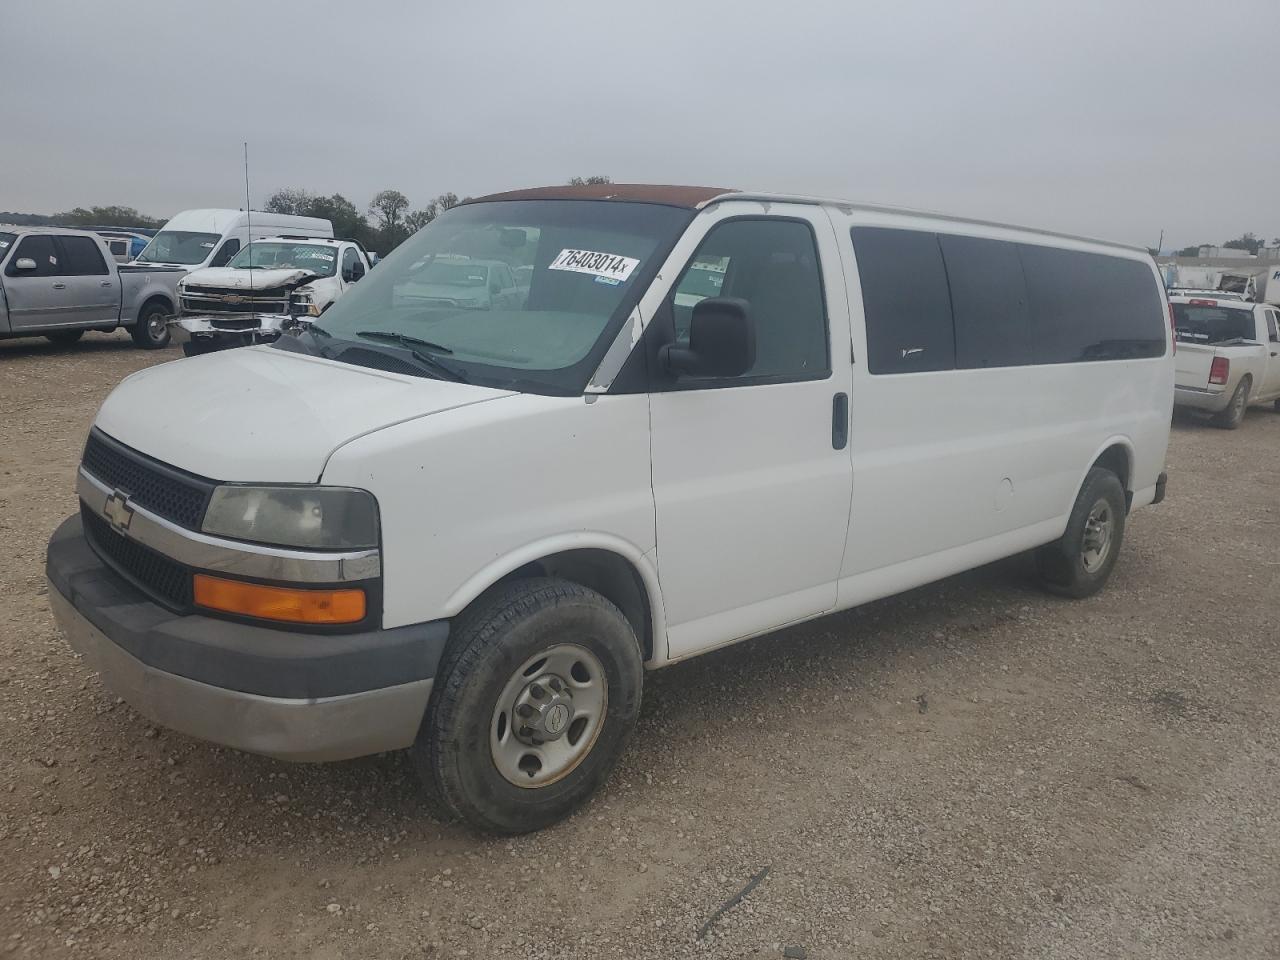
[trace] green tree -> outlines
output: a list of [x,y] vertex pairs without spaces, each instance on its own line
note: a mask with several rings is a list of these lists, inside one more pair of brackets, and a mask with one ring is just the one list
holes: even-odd
[[264,204],[265,211],[278,214],[316,217],[331,221],[336,237],[357,240],[369,247],[374,241],[375,235],[368,222],[351,201],[337,193],[327,197],[310,193],[304,189],[283,188],[274,192]]
[[1244,250],[1255,256],[1262,245],[1262,240],[1258,238],[1251,232],[1246,232],[1239,237],[1223,244],[1224,248],[1231,249]]
[[569,181],[569,185],[577,186],[594,185],[599,185],[612,183],[611,177],[604,175],[595,175],[586,177],[574,177]]
[[55,215],[53,219],[61,225],[72,226],[104,226],[157,228],[163,225],[163,221],[141,213],[132,207],[114,205],[110,206],[79,207]]

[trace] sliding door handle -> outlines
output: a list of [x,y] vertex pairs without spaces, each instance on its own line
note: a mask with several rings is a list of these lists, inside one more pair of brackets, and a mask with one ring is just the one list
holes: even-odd
[[835,450],[841,450],[845,448],[848,442],[849,434],[849,399],[847,393],[842,392],[834,395],[832,410],[832,445]]

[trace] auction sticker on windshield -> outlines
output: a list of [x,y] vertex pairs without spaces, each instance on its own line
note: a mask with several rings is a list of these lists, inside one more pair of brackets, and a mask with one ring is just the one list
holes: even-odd
[[639,259],[606,253],[566,248],[561,251],[549,265],[549,269],[577,272],[618,281],[625,281],[639,264]]

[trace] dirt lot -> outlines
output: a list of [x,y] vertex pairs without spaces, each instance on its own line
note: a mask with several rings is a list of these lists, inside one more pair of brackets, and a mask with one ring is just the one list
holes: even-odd
[[[125,374],[178,353],[143,354],[121,333],[62,349],[37,341],[0,343],[0,875],[0,955],[43,957],[775,957],[796,946],[812,957],[1228,958],[1280,956],[1280,416],[1257,408],[1234,434],[1179,419],[1173,430],[1169,502],[1135,515],[1110,589],[1083,603],[1041,595],[1022,557],[649,675],[639,736],[604,794],[571,821],[534,837],[497,841],[430,819],[404,757],[394,754],[329,766],[294,766],[231,752],[156,729],[105,692],[55,633],[45,595],[42,554],[51,529],[74,508],[72,472],[96,405]],[[699,941],[698,928],[764,866],[771,872]]]

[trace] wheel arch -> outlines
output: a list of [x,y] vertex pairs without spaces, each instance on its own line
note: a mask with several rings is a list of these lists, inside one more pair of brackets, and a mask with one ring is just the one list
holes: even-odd
[[608,535],[573,535],[529,544],[493,562],[464,582],[449,598],[445,606],[446,616],[456,616],[492,587],[514,579],[543,576],[557,577],[580,584],[599,593],[615,604],[627,618],[641,643],[643,659],[647,665],[666,661],[665,621],[657,573],[651,557],[628,542]]
[[1131,506],[1134,493],[1133,480],[1135,453],[1132,441],[1126,436],[1115,436],[1110,438],[1096,450],[1088,466],[1078,480],[1073,497],[1077,496],[1084,483],[1089,471],[1096,467],[1100,467],[1110,470],[1117,475],[1125,492],[1126,508]]
[[176,307],[173,301],[167,294],[161,293],[156,293],[148,296],[140,302],[133,318],[132,324],[136,324],[139,320],[148,306],[157,302],[164,306],[169,315],[176,313]]

